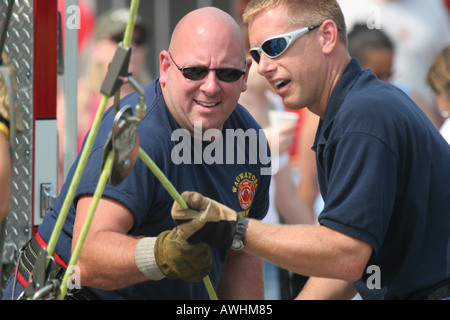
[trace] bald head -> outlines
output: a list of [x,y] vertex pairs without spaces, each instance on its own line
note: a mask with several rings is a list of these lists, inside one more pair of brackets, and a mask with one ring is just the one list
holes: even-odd
[[221,49],[228,50],[234,49],[242,51],[242,61],[245,57],[245,48],[243,35],[239,26],[232,16],[225,12],[215,7],[206,7],[192,11],[182,18],[176,26],[172,34],[169,50],[174,53],[178,50],[185,51],[187,46],[194,44],[199,45],[206,45],[211,44],[217,47],[221,43],[226,46]]
[[[235,109],[241,93],[247,89],[247,80],[252,61],[246,58],[244,38],[239,25],[230,15],[221,10],[211,7],[206,7],[189,12],[177,25],[173,32],[168,52],[164,49],[160,54],[160,75],[159,80],[166,105],[177,123],[194,135],[194,122],[202,122],[202,130],[215,129],[222,130],[225,122]],[[234,80],[228,81],[223,75],[231,72],[239,77]],[[199,79],[189,77],[190,72],[196,72],[200,70]],[[189,68],[187,73],[182,72]],[[236,69],[232,72],[228,69]]]

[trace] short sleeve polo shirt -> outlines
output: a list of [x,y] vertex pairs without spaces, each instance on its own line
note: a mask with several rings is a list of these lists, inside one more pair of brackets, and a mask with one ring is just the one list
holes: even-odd
[[380,270],[380,288],[374,289],[365,282],[371,275],[368,271],[355,285],[363,298],[406,299],[418,297],[428,290],[450,280],[450,253],[448,249],[450,244],[450,147],[418,106],[398,88],[379,80],[368,70],[362,71],[358,61],[353,58],[331,95],[324,118],[320,121],[313,148],[316,154],[319,185],[324,201],[324,207],[318,218],[320,224],[364,241],[372,246],[373,254],[367,266],[374,265]]

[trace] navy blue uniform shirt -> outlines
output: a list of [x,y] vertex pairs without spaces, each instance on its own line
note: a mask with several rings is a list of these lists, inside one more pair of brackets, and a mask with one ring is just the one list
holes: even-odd
[[319,183],[324,202],[324,208],[319,217],[320,224],[366,242],[372,246],[373,252],[362,279],[354,284],[364,299],[416,299],[448,281],[450,277],[450,147],[426,116],[412,100],[400,90],[392,85],[378,80],[369,70],[362,71],[358,61],[353,58],[331,95],[324,117],[320,122],[313,148],[316,152]]

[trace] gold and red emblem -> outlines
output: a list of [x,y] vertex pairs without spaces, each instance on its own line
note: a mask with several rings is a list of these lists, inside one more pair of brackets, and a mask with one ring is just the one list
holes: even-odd
[[242,211],[238,212],[241,217],[244,217],[249,215],[250,208],[255,197],[256,191],[259,185],[259,181],[258,177],[254,174],[250,172],[243,172],[237,175],[233,183],[232,192],[237,194],[238,198]]
[[254,182],[248,179],[244,179],[239,183],[238,192],[238,196],[240,203],[241,207],[245,210],[246,210],[251,206],[253,199],[255,195],[255,187]]

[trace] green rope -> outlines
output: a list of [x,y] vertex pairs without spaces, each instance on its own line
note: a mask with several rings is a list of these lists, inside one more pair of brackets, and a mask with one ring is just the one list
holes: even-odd
[[[175,201],[179,204],[182,209],[188,209],[188,206],[184,200],[171,183],[149,156],[140,148],[139,151],[139,157],[149,168],[158,179],[163,185]],[[206,288],[208,293],[211,300],[218,300],[218,299],[211,282],[209,276],[203,277],[203,282]]]
[[[67,292],[67,284],[71,276],[69,273],[77,263],[86,238],[95,215],[96,209],[100,200],[112,169],[113,163],[113,152],[111,152],[106,161],[103,169],[87,215],[83,225],[75,247],[68,265],[68,267],[61,284],[61,292],[60,299],[64,299]],[[139,147],[139,156],[148,167],[163,185],[169,193],[179,204],[183,209],[189,208],[184,200],[171,183],[148,155]],[[205,276],[203,281],[211,300],[217,300],[217,297],[211,282],[209,276]]]
[[147,166],[153,173],[162,184],[172,197],[180,206],[183,209],[188,209],[187,204],[171,183],[162,172],[159,168],[153,161],[145,152],[142,148],[139,148],[139,157]]
[[[88,159],[90,153],[92,149],[106,106],[109,98],[104,95],[101,100],[97,113],[94,120],[85,145],[81,154],[80,159],[75,172],[58,218],[47,246],[47,253],[50,258],[53,254],[68,213],[72,203]],[[49,261],[48,259],[47,264],[48,266]]]
[[77,264],[80,255],[95,214],[98,204],[101,198],[112,169],[113,165],[113,156],[114,152],[111,152],[106,160],[96,189],[88,212],[81,230],[76,244],[74,249],[66,271],[61,284],[61,294],[60,299],[63,300],[67,292],[68,287],[67,286],[69,280],[71,276],[70,272],[73,271],[73,267]]
[[[53,256],[54,251],[69,210],[83,173],[89,156],[96,138],[104,112],[107,106],[107,103],[110,97],[103,95],[95,117],[85,145],[82,152],[81,156],[66,197],[56,223],[52,234],[48,244],[47,250],[48,256]],[[131,43],[134,28],[139,5],[139,0],[132,0],[130,8],[129,19],[125,32],[123,42],[123,47],[129,47]]]
[[124,47],[129,47],[131,44],[134,29],[138,12],[139,6],[139,0],[132,0],[130,5],[129,14],[129,20],[126,27],[124,35],[123,44]]

